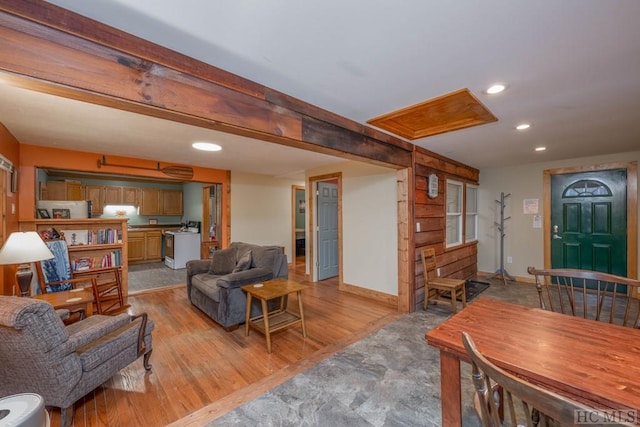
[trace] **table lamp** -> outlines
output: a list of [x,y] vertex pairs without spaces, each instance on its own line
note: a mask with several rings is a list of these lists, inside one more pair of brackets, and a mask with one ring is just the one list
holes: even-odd
[[30,232],[13,232],[9,237],[0,250],[0,265],[13,264],[20,264],[16,273],[16,281],[23,297],[29,295],[29,289],[33,274],[29,263],[54,258],[53,254],[48,248],[37,232],[32,231]]

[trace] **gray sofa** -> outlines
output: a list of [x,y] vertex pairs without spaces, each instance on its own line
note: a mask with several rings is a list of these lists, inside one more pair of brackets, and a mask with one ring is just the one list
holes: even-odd
[[[288,278],[287,258],[280,246],[262,246],[239,242],[234,242],[228,248],[214,252],[211,259],[189,261],[186,265],[187,271],[187,291],[190,302],[229,331],[235,329],[240,324],[245,322],[246,310],[246,294],[239,288],[243,285],[262,282],[275,278]],[[261,313],[261,308],[258,301],[254,301],[251,313],[252,317]]]

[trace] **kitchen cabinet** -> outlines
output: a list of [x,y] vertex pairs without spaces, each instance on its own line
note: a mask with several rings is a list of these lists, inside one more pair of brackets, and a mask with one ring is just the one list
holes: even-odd
[[138,206],[139,202],[139,198],[140,188],[134,187],[122,187],[122,205],[129,205]]
[[131,231],[128,235],[128,260],[130,264],[143,261],[145,260],[145,232],[137,232]]
[[180,190],[174,190],[150,188],[142,188],[140,191],[140,215],[183,215],[183,192]]
[[128,235],[128,260],[129,264],[143,263],[148,262],[156,262],[162,260],[162,234],[161,230],[149,230],[147,231],[130,231]]
[[183,192],[180,190],[170,190],[165,189],[161,190],[162,198],[162,215],[183,215]]
[[103,195],[104,189],[103,191],[104,186],[98,185],[85,185],[84,187],[85,199],[91,201],[91,212],[92,216],[99,216],[103,214],[103,202],[104,198]]
[[73,200],[75,201],[84,200],[82,185],[80,181],[64,180],[59,181],[48,181],[46,184],[46,188],[47,200]]
[[122,201],[123,187],[119,186],[104,186],[104,205],[123,205]]
[[156,215],[160,214],[161,210],[161,201],[160,196],[161,190],[154,188],[142,188],[140,193],[141,197],[140,204],[140,215]]

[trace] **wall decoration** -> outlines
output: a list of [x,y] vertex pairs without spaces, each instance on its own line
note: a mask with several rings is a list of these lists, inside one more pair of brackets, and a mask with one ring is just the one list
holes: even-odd
[[304,214],[305,212],[306,204],[305,200],[299,200],[298,203],[298,207],[299,213]]
[[42,219],[50,219],[51,217],[48,212],[47,209],[43,209],[39,208],[37,209],[38,215],[38,217]]
[[54,219],[70,219],[70,209],[59,209],[53,208],[52,210],[52,214]]

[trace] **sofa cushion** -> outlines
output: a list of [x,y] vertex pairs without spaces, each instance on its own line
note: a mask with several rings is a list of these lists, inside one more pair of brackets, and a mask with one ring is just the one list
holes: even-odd
[[219,250],[214,252],[211,260],[211,264],[209,269],[209,273],[215,275],[223,275],[228,274],[232,272],[236,266],[237,248],[227,248],[227,249]]
[[212,300],[218,303],[220,302],[220,289],[217,282],[220,276],[216,276],[206,273],[204,274],[199,274],[192,277],[192,286],[198,289],[201,293],[205,295]]
[[273,246],[268,247],[259,247],[253,250],[252,263],[252,268],[265,268],[272,271],[276,271],[276,260],[278,256],[281,252],[280,248]]
[[249,250],[240,257],[235,267],[232,272],[232,273],[236,273],[242,271],[248,270],[251,266],[252,262],[252,252],[253,251]]

